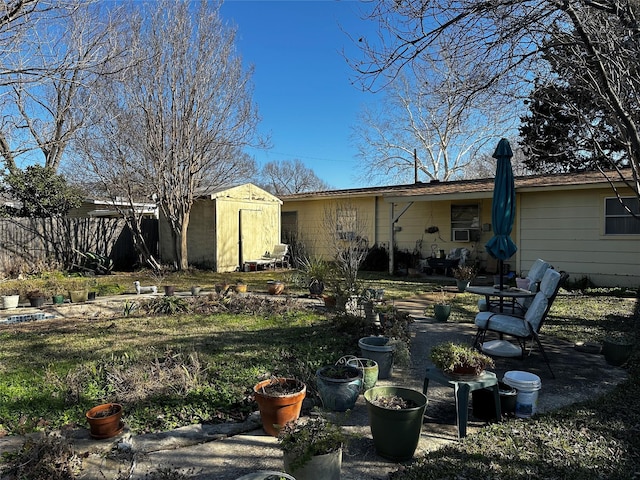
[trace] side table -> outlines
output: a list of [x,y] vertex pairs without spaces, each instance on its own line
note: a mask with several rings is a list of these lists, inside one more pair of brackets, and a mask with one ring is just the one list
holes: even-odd
[[498,381],[496,374],[492,372],[485,372],[481,375],[472,379],[465,380],[463,379],[458,380],[445,375],[440,369],[434,368],[427,368],[424,381],[423,390],[423,394],[427,395],[427,391],[430,379],[446,386],[453,388],[456,406],[456,419],[458,431],[458,438],[465,438],[468,419],[468,405],[470,392],[484,388],[492,388],[493,393],[496,417],[497,421],[501,419],[501,411]]

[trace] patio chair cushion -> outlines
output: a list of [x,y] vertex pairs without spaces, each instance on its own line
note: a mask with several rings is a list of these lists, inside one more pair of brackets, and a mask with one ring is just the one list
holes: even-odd
[[[530,269],[527,274],[526,278],[530,280],[530,288],[532,292],[537,292],[537,285],[541,282],[544,275],[546,271],[551,265],[547,262],[546,262],[541,259],[537,259],[532,265]],[[531,286],[535,286],[536,290],[531,289]]]
[[519,337],[528,336],[530,332],[527,322],[522,318],[516,317],[506,314],[499,314],[487,311],[477,313],[475,320],[475,325],[479,328],[485,330],[487,329],[499,331],[503,333],[513,335]]
[[507,314],[498,314],[487,311],[480,312],[476,315],[475,324],[479,329],[495,331],[519,337],[527,337],[533,332],[538,332],[540,324],[547,310],[550,298],[554,295],[561,278],[561,274],[553,269],[548,269],[545,273],[540,286],[540,290],[535,296],[525,314],[524,318]]

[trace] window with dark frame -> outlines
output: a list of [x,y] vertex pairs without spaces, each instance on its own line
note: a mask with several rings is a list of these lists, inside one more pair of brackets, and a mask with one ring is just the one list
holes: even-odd
[[451,230],[452,238],[454,238],[454,230],[458,230],[463,229],[470,230],[471,237],[475,237],[480,228],[479,215],[479,204],[467,204],[465,205],[451,205]]
[[614,197],[605,198],[604,217],[604,235],[640,235],[640,200],[636,197],[624,197],[620,198]]

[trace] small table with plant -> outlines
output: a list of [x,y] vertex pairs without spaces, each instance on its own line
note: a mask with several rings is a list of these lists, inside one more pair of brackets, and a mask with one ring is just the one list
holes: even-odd
[[485,388],[491,388],[493,393],[496,417],[497,421],[501,419],[501,410],[498,381],[496,374],[485,370],[488,367],[492,367],[494,364],[492,359],[469,345],[450,342],[446,342],[433,346],[430,353],[430,358],[435,368],[427,367],[423,387],[423,393],[426,397],[429,384],[431,380],[454,389],[454,393],[456,408],[456,420],[459,438],[465,438],[468,418],[468,404],[470,392]]
[[493,393],[496,413],[496,419],[501,419],[501,408],[499,394],[498,380],[496,374],[492,372],[485,372],[481,375],[470,379],[456,379],[443,373],[442,370],[435,368],[427,368],[424,381],[423,392],[426,396],[430,380],[431,380],[450,387],[454,389],[454,393],[456,409],[456,420],[459,438],[465,438],[467,429],[469,397],[470,392],[484,388],[491,388]]

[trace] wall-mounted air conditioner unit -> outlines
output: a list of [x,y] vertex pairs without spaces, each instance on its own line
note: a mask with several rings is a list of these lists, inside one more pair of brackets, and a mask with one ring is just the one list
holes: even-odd
[[470,230],[468,229],[454,229],[456,228],[452,229],[452,241],[457,242],[470,242]]

